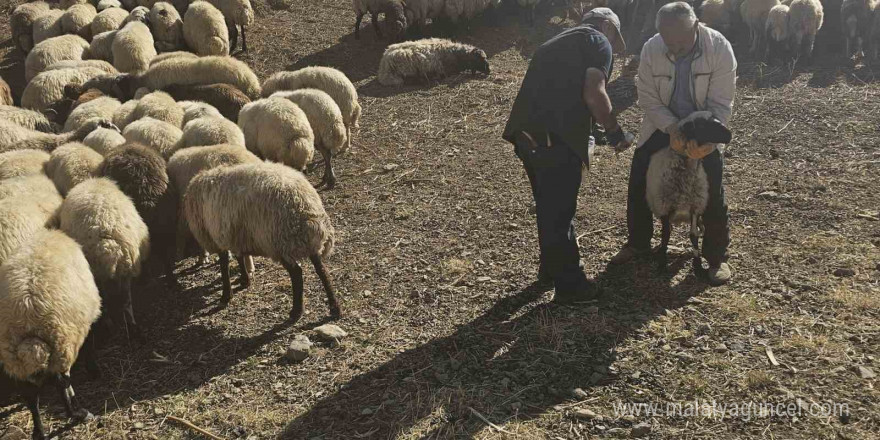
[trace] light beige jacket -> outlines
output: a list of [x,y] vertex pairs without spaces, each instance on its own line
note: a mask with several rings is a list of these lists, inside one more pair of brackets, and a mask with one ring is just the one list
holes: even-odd
[[[691,94],[694,98],[698,110],[709,111],[723,123],[728,126],[731,114],[735,91],[737,62],[731,46],[722,34],[701,24],[698,28],[698,34],[691,71]],[[638,146],[642,146],[657,129],[665,132],[680,120],[669,108],[675,82],[675,70],[674,61],[660,35],[656,34],[643,46],[637,78],[638,102],[645,114],[641,127]]]

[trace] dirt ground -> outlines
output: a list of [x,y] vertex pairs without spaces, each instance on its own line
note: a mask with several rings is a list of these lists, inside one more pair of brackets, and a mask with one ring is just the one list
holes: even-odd
[[[455,37],[486,50],[493,71],[489,77],[458,76],[439,83],[392,88],[381,87],[374,77],[384,45],[367,24],[356,42],[350,1],[301,0],[280,11],[256,0],[256,22],[248,31],[249,53],[235,55],[248,62],[263,80],[275,71],[326,64],[343,70],[358,86],[364,113],[351,153],[335,161],[340,185],[321,194],[339,236],[337,251],[328,263],[342,299],[344,317],[336,323],[350,333],[337,344],[318,342],[305,362],[289,363],[282,357],[291,339],[327,321],[328,311],[317,275],[306,265],[307,312],[295,326],[287,324],[291,282],[279,264],[258,258],[255,284],[235,296],[229,308],[215,313],[220,287],[218,266],[198,268],[192,258],[177,265],[181,288],[169,289],[163,280],[147,280],[137,285],[136,312],[147,329],[148,343],[130,345],[120,336],[100,351],[101,380],[91,380],[80,367],[72,372],[80,400],[98,419],[70,427],[60,403],[48,389],[43,401],[46,428],[64,439],[205,439],[167,416],[180,417],[223,438],[356,439],[552,439],[625,437],[650,431],[650,438],[725,439],[876,439],[880,430],[880,384],[869,373],[880,373],[880,140],[880,85],[872,67],[843,65],[834,46],[819,42],[816,67],[793,69],[750,62],[741,54],[733,127],[734,141],[725,152],[725,182],[730,205],[734,282],[714,289],[689,265],[685,227],[674,230],[671,267],[662,275],[648,259],[614,268],[607,261],[625,242],[625,197],[631,151],[616,156],[604,147],[583,182],[576,222],[585,269],[601,288],[601,300],[568,308],[550,303],[552,292],[532,285],[537,269],[537,245],[530,191],[522,167],[500,134],[533,49],[566,26],[557,7],[539,10],[537,27],[528,28],[515,13],[479,20]],[[619,59],[609,88],[622,124],[636,133],[641,116],[635,101],[634,70]],[[0,74],[21,94],[22,56],[12,48],[7,20],[0,20]],[[0,430],[31,429],[30,415],[13,397],[0,397]],[[745,415],[719,411],[720,406],[749,404],[779,404],[783,410]],[[717,404],[711,412],[666,414],[666,403]],[[658,413],[621,414],[617,405],[658,403]],[[846,406],[846,411],[818,412],[828,403]],[[320,170],[308,176],[317,184]]]

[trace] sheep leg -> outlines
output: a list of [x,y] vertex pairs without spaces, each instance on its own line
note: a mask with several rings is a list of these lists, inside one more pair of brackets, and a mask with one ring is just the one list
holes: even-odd
[[377,37],[381,38],[383,37],[378,21],[378,13],[371,13],[371,21],[374,28],[375,34],[376,32]]
[[41,419],[39,408],[39,393],[40,389],[38,386],[31,384],[26,384],[24,387],[23,394],[26,401],[26,405],[30,412],[33,420],[33,425],[32,440],[45,440],[45,435],[44,428]]
[[92,379],[97,379],[101,377],[100,369],[97,363],[97,357],[96,340],[94,327],[89,333],[84,342],[82,349],[83,360],[84,360],[86,369]]
[[225,307],[230,303],[232,295],[231,288],[229,265],[229,251],[221,251],[219,254],[219,260],[221,273],[222,287],[222,296],[220,302],[221,306]]
[[354,27],[355,39],[360,39],[359,29],[364,15],[363,13],[358,13],[356,17],[356,21]]
[[341,315],[341,310],[335,294],[335,289],[329,274],[320,256],[316,255],[312,255],[310,259],[321,281],[326,293],[332,318],[339,318]]
[[323,157],[325,166],[324,175],[322,180],[321,185],[326,185],[327,189],[331,189],[335,186],[336,182],[336,177],[332,167],[331,154],[329,150],[323,149],[322,148],[321,153]]
[[70,376],[66,374],[57,374],[55,377],[56,386],[64,403],[67,414],[69,418],[79,421],[86,420],[91,417],[93,417],[89,411],[83,409],[79,404],[76,398],[74,390],[71,384]]
[[702,263],[700,254],[699,239],[701,235],[701,229],[699,223],[699,217],[696,215],[692,215],[691,225],[689,234],[692,247],[692,261],[695,271],[702,267]]
[[[248,255],[242,254],[236,256],[239,267],[240,273],[239,283],[242,287],[246,288],[250,286],[252,270],[251,267],[253,264],[252,257]],[[249,266],[248,261],[251,261]]]
[[303,282],[303,273],[301,267],[297,262],[289,263],[282,261],[282,265],[288,272],[290,276],[293,294],[293,304],[289,315],[291,322],[295,323],[301,318],[303,311],[303,295],[304,291]]
[[242,25],[241,28],[242,45],[242,49],[243,53],[248,51],[247,47],[246,38],[246,30],[244,25]]
[[127,278],[121,282],[121,292],[123,296],[123,321],[126,325],[126,329],[129,339],[134,339],[139,342],[145,342],[145,339],[141,330],[138,326],[134,318],[133,307],[131,297],[131,278]]
[[662,229],[660,246],[658,250],[657,263],[658,270],[662,272],[666,270],[668,262],[668,246],[671,234],[671,223],[668,215],[661,218]]
[[229,45],[229,49],[230,55],[234,51],[237,45],[238,35],[238,30],[236,25],[227,19],[226,23],[228,30]]

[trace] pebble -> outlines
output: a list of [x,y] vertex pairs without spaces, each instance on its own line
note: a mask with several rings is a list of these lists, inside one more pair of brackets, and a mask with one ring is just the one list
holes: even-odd
[[390,172],[395,170],[400,167],[399,166],[399,165],[394,163],[390,163],[383,166],[383,170],[386,172]]
[[584,400],[590,397],[589,396],[582,388],[574,388],[571,393],[573,397],[579,400]]
[[309,356],[311,348],[313,344],[306,335],[297,335],[289,345],[285,354],[286,359],[293,362],[300,362],[304,360]]
[[622,415],[621,419],[626,422],[631,423],[635,422],[636,418],[634,415],[630,414],[627,414],[623,416]]
[[774,199],[779,197],[779,193],[775,191],[766,191],[759,194],[758,193],[758,197],[766,199]]
[[714,347],[714,351],[719,353],[723,353],[727,351],[728,351],[728,347],[723,343],[719,343]]
[[859,374],[862,379],[871,379],[876,378],[876,375],[873,370],[867,367],[863,366],[859,366],[858,369]]
[[630,434],[631,438],[638,438],[646,436],[651,433],[652,427],[648,422],[643,422],[636,425],[631,429]]
[[834,374],[838,374],[842,373],[846,371],[846,368],[842,366],[838,366],[831,370],[831,373]]
[[318,336],[324,339],[331,340],[338,340],[345,337],[349,334],[338,326],[333,324],[326,324],[315,328],[314,330]]
[[856,271],[854,269],[850,268],[837,268],[833,273],[834,276],[841,277],[852,277],[856,275]]
[[141,430],[145,428],[145,427],[144,423],[140,422],[135,422],[133,426],[133,428],[137,430]]
[[595,412],[589,409],[578,409],[574,414],[575,417],[579,419],[592,420],[597,418],[598,416]]
[[481,276],[477,278],[476,281],[479,282],[484,283],[482,282],[487,282],[491,281],[491,277],[485,276]]
[[626,432],[627,431],[623,428],[615,427],[617,428],[612,428],[607,430],[606,433],[612,436],[616,436],[621,437],[625,436]]

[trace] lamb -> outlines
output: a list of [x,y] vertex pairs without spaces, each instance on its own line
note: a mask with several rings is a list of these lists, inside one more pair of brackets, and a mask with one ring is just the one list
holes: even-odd
[[387,47],[381,59],[377,77],[380,83],[387,85],[400,85],[408,78],[423,79],[439,79],[463,71],[481,72],[488,75],[490,71],[485,52],[472,46],[443,39],[432,38],[395,44]]
[[307,117],[315,136],[315,148],[322,154],[325,165],[325,170],[321,185],[325,185],[329,188],[333,188],[337,180],[331,164],[331,157],[339,155],[344,150],[346,143],[346,131],[341,112],[336,104],[330,96],[324,92],[316,89],[302,89],[294,91],[277,92],[271,96],[288,99],[301,108]]
[[140,274],[142,265],[149,253],[149,235],[147,227],[138,213],[133,203],[112,180],[105,178],[91,178],[77,185],[69,192],[60,209],[60,229],[80,244],[88,262],[102,298],[108,304],[107,311],[111,316],[120,317],[129,335],[142,340],[142,333],[135,320],[131,304],[131,281]]
[[809,62],[812,58],[812,53],[815,37],[818,31],[822,27],[824,14],[822,4],[817,0],[794,0],[789,6],[789,25],[788,29],[795,53],[795,57],[799,58],[804,55]]
[[120,72],[131,73],[136,73],[144,71],[149,67],[149,62],[156,54],[153,37],[148,26],[140,22],[135,21],[127,24],[116,33],[111,46],[113,57],[113,64]]
[[876,0],[844,0],[841,5],[841,18],[843,35],[845,43],[845,49],[844,56],[849,57],[859,52],[867,42],[870,37],[871,28],[873,23],[873,12],[877,5]]
[[0,180],[18,177],[41,174],[45,165],[50,158],[49,154],[40,150],[26,149],[28,150],[16,150],[10,151],[0,154]]
[[367,13],[371,13],[372,24],[378,38],[382,36],[381,30],[378,23],[378,18],[379,14],[385,14],[385,23],[389,28],[391,40],[397,40],[402,35],[406,28],[407,24],[407,19],[405,11],[405,2],[402,0],[353,0],[352,3],[356,18],[354,33],[356,39],[360,39],[360,27],[363,16]]
[[223,116],[216,108],[207,103],[196,101],[178,101],[177,103],[184,112],[183,124],[184,126],[189,122],[195,119],[203,117],[217,117],[222,118]]
[[18,49],[24,53],[28,53],[34,45],[34,37],[33,32],[34,22],[41,16],[50,11],[50,5],[42,0],[30,3],[24,3],[18,6],[14,9],[10,18],[10,24],[13,41]]
[[789,6],[781,4],[773,7],[768,14],[767,21],[765,27],[765,38],[767,42],[765,54],[776,54],[777,56],[784,52],[784,47],[787,43],[788,37]]
[[[68,416],[82,420],[92,415],[78,406],[70,381],[70,371],[84,345],[91,347],[91,343],[86,341],[92,325],[100,316],[101,304],[98,290],[80,246],[61,231],[39,230],[0,269],[0,365],[5,373],[18,382],[32,416],[34,426],[31,438],[44,440],[45,434],[39,411],[39,395],[45,383],[55,385],[62,396]],[[87,347],[83,354],[90,366],[94,367],[94,353]]]
[[[317,192],[301,173],[279,164],[265,163],[255,163],[216,168],[201,173],[191,180],[185,194],[183,211],[191,232],[204,250],[213,253],[219,253],[223,287],[222,305],[231,301],[231,284],[229,278],[229,252],[268,257],[280,262],[290,274],[293,293],[293,305],[290,312],[290,322],[296,322],[303,313],[303,275],[298,261],[307,257],[311,260],[327,294],[331,316],[338,318],[341,312],[329,274],[323,262],[332,252],[335,240],[335,232]],[[246,267],[240,258],[240,267]]]
[[[50,152],[59,146],[71,142],[83,140],[89,133],[99,127],[109,128],[119,130],[108,121],[100,119],[93,119],[88,121],[76,131],[60,134],[50,134],[28,130],[0,120],[0,131],[3,135],[0,139],[0,153],[10,151],[32,149]],[[14,130],[9,128],[14,126]]]
[[183,22],[178,12],[170,3],[164,2],[157,2],[152,7],[148,16],[152,32],[154,36],[156,50],[159,52],[166,52],[177,51],[182,47],[183,39]]
[[62,202],[61,195],[53,194],[46,191],[28,188],[26,191],[0,200],[0,228],[0,268],[4,265],[8,258],[12,257],[19,248],[30,240],[40,229],[57,226],[58,210]]
[[48,109],[64,97],[64,88],[68,85],[80,85],[93,78],[107,74],[99,68],[89,67],[84,68],[48,70],[37,75],[29,82],[22,93],[21,102],[21,107],[43,112]]
[[80,60],[87,56],[89,52],[89,43],[82,38],[76,35],[64,35],[47,39],[35,45],[25,60],[25,80],[30,81],[47,67],[58,61],[69,60]]
[[182,137],[180,141],[180,149],[199,146],[204,146],[224,144],[237,145],[245,149],[245,140],[244,135],[236,124],[223,117],[214,117],[208,116],[194,119],[190,121],[184,126]]
[[63,34],[61,17],[64,15],[64,11],[55,9],[51,9],[40,15],[33,23],[32,44],[35,45],[49,38],[56,37]]
[[126,139],[117,130],[104,128],[98,128],[90,133],[83,139],[82,143],[91,148],[103,156],[107,155],[112,151],[126,142]]
[[78,35],[84,39],[88,40],[92,37],[91,28],[91,24],[97,14],[95,7],[90,4],[76,4],[67,9],[61,19],[62,31],[68,34],[74,34]]
[[122,105],[117,99],[105,96],[103,96],[78,105],[70,114],[65,123],[63,131],[68,132],[76,130],[89,120],[96,118],[108,120],[112,119],[114,112]]
[[7,83],[0,77],[0,105],[5,106],[14,106],[14,101],[12,96],[11,89]]
[[303,170],[307,164],[311,162],[314,151],[314,134],[305,113],[297,106],[288,100],[281,98],[269,98],[255,101],[244,106],[240,114],[238,124],[244,134],[247,149],[266,159],[283,163],[298,170]]
[[101,11],[97,14],[90,24],[91,32],[93,37],[101,33],[118,30],[130,13],[122,8],[112,7]]
[[180,143],[182,136],[182,131],[174,125],[149,117],[144,117],[133,122],[124,129],[123,134],[127,142],[133,142],[142,144],[148,146],[158,153],[167,160],[172,154],[180,148]]
[[98,174],[111,179],[116,182],[120,190],[130,198],[147,227],[150,235],[150,248],[155,262],[164,265],[169,281],[173,276],[173,267],[175,247],[175,236],[177,224],[178,196],[170,184],[165,161],[159,154],[149,147],[135,143],[128,143],[111,152],[100,166]]
[[231,53],[237,46],[238,33],[237,26],[241,26],[242,44],[242,51],[247,53],[246,34],[246,26],[252,26],[254,19],[254,10],[249,0],[206,0],[220,10],[226,19],[226,23],[229,33],[229,52]]
[[190,5],[184,16],[183,30],[185,42],[195,53],[201,56],[213,55],[222,56],[228,55],[230,51],[229,40],[229,33],[224,16],[218,9],[206,1],[196,1]]
[[731,0],[705,0],[700,7],[700,20],[709,27],[727,35],[729,34],[733,23],[733,17],[736,11]]
[[62,146],[53,151],[45,165],[45,172],[52,180],[56,186],[59,193],[64,196],[76,185],[88,179],[96,176],[104,158],[101,154],[81,143],[70,143]]
[[112,45],[118,30],[113,30],[95,34],[93,37],[89,48],[90,54],[93,59],[101,60],[112,63],[113,60]]
[[45,133],[57,133],[60,128],[57,124],[51,122],[41,113],[35,111],[12,106],[13,105],[0,105],[0,120],[13,123],[21,127]]
[[750,53],[755,54],[763,50],[765,42],[763,40],[764,33],[770,10],[774,7],[780,4],[778,0],[744,0],[740,7],[740,12],[744,22],[749,29]]
[[187,85],[172,84],[162,89],[176,100],[200,101],[209,104],[218,110],[226,118],[234,122],[237,122],[239,114],[243,106],[252,101],[248,96],[234,86],[227,84]]
[[303,88],[313,88],[321,90],[330,95],[340,108],[346,128],[346,150],[350,145],[352,138],[351,129],[358,126],[361,110],[356,89],[349,79],[341,71],[328,67],[308,67],[292,72],[279,72],[269,77],[264,84],[263,95],[268,96],[279,90],[295,90]]
[[[666,258],[672,223],[690,222],[690,237],[693,248],[693,262],[695,268],[701,266],[699,247],[699,237],[701,226],[700,217],[705,210],[708,203],[708,179],[700,159],[695,159],[667,147],[651,156],[647,174],[646,196],[650,210],[660,218],[663,226],[659,257],[659,266],[665,270],[667,262]],[[730,130],[708,112],[696,112],[679,123],[685,139],[697,141],[701,145],[708,143],[729,143],[731,138]]]

